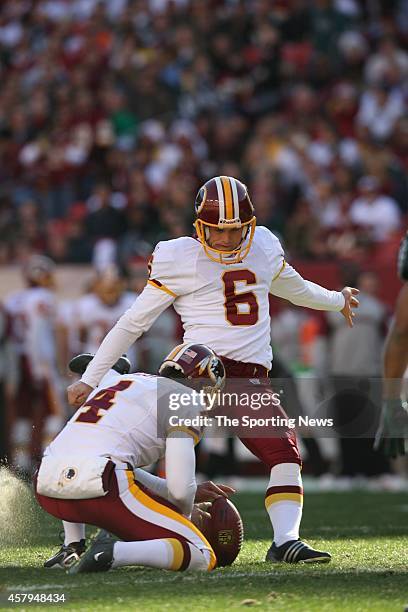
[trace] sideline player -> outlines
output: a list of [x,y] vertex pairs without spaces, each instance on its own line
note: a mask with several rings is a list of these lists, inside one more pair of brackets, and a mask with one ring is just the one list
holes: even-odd
[[408,437],[408,419],[407,410],[402,408],[401,397],[401,382],[408,366],[408,231],[401,244],[398,261],[398,270],[399,276],[404,283],[397,300],[395,314],[385,344],[383,358],[383,405],[381,422],[376,437],[375,448],[382,448],[389,457],[393,458],[406,453],[405,442]]
[[[146,264],[140,265],[137,271],[139,275],[132,279],[131,288],[127,290],[125,280],[115,266],[109,266],[98,274],[95,278],[90,291],[75,300],[60,305],[59,318],[61,332],[62,344],[65,348],[65,360],[61,360],[65,365],[75,355],[82,352],[95,353],[103,339],[119,318],[133,303],[146,284],[147,277]],[[175,333],[175,316],[171,309],[167,309],[155,322],[151,329],[143,337],[142,342],[134,345],[127,355],[132,364],[132,371],[141,370],[152,373],[156,372],[164,354],[168,353],[178,340]],[[143,278],[139,276],[143,269]],[[132,272],[136,269],[134,265]]]
[[64,423],[64,408],[60,397],[56,332],[57,306],[55,291],[55,264],[48,257],[33,255],[22,268],[26,288],[13,293],[5,299],[5,308],[9,320],[10,346],[14,354],[15,364],[7,386],[8,411],[10,423],[10,443],[12,450],[11,463],[29,472],[41,456],[43,450],[48,443],[62,427]]
[[135,294],[125,291],[125,284],[117,269],[109,266],[107,269],[99,273],[95,281],[92,292],[85,295],[78,299],[76,305],[77,324],[79,331],[82,352],[94,353],[107,333],[123,313],[129,308],[136,298]]
[[[161,421],[158,400],[174,393],[186,395],[205,384],[213,393],[224,386],[225,371],[221,360],[207,346],[188,344],[179,346],[162,363],[159,377],[140,373],[128,374],[130,362],[122,356],[103,378],[99,388],[76,413],[45,451],[36,480],[36,495],[39,503],[45,511],[63,520],[68,543],[47,563],[45,567],[66,566],[84,551],[84,523],[101,527],[125,541],[117,542],[110,538],[97,538],[72,572],[104,571],[125,565],[142,565],[173,570],[197,569],[212,570],[217,561],[210,544],[190,519],[194,502],[205,502],[233,492],[230,487],[205,483],[197,488],[195,478],[195,444],[200,436],[200,430],[179,425],[171,426],[168,419]],[[166,479],[159,478],[137,468],[155,462],[164,456],[166,466]],[[178,415],[184,419],[197,417],[206,408],[205,404],[191,401]],[[82,373],[93,355],[79,355],[69,364],[72,370]],[[163,437],[158,437],[163,426]]]
[[[269,293],[286,299],[295,304],[321,310],[340,311],[352,327],[353,309],[358,306],[357,289],[347,287],[341,292],[331,291],[304,279],[287,263],[279,239],[265,227],[257,227],[252,204],[245,185],[235,178],[222,176],[210,179],[199,190],[195,204],[197,238],[183,237],[158,243],[153,253],[149,280],[143,292],[105,338],[81,380],[68,387],[68,398],[71,405],[80,407],[108,369],[127,348],[148,329],[163,310],[172,304],[181,317],[184,328],[184,342],[206,343],[222,358],[228,378],[244,378],[259,381],[257,391],[271,387],[267,376],[272,360],[270,339]],[[240,438],[249,450],[270,468],[270,476],[265,503],[273,528],[274,540],[267,555],[268,562],[328,562],[330,554],[315,551],[299,540],[303,493],[300,469],[301,461],[294,432],[288,429],[280,438]]]

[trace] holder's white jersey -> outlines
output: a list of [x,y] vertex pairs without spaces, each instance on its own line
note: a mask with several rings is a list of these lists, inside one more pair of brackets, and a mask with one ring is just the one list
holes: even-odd
[[210,260],[206,255],[199,241],[190,237],[159,243],[152,256],[149,285],[162,291],[169,292],[174,298],[174,308],[181,317],[184,329],[184,342],[202,343],[211,347],[216,353],[239,361],[266,364],[270,364],[272,355],[269,339],[270,322],[269,309],[269,290],[274,279],[278,277],[284,266],[283,252],[278,239],[270,240],[271,234],[262,228],[257,228],[250,251],[242,263],[226,265]]
[[91,393],[83,406],[79,408],[64,428],[47,448],[44,455],[90,457],[109,457],[115,460],[131,464],[134,468],[146,466],[163,457],[166,449],[166,438],[170,433],[174,436],[191,437],[197,442],[201,433],[200,428],[190,425],[186,419],[192,419],[198,416],[205,408],[198,395],[186,406],[180,406],[174,423],[166,417],[176,413],[167,413],[168,402],[165,401],[170,393],[187,394],[193,393],[190,389],[172,380],[143,373],[120,375],[113,370],[109,370],[98,389]]
[[340,311],[345,305],[344,295],[336,291],[330,291],[301,277],[290,265],[286,264],[282,247],[277,237],[264,227],[257,227],[249,253],[242,262],[231,264],[220,263],[210,260],[206,255],[200,242],[194,238],[184,237],[159,243],[152,256],[150,276],[147,286],[132,306],[121,318],[105,339],[81,380],[94,388],[112,363],[142,334],[148,330],[161,312],[171,304],[181,317],[184,329],[184,342],[203,343],[209,346],[218,354],[241,362],[260,364],[270,369],[272,358],[270,334],[269,293],[285,298],[295,304],[322,310]]

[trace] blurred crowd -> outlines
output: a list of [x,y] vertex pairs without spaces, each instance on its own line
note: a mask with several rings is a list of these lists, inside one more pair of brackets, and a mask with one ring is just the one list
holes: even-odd
[[158,240],[190,234],[195,193],[202,182],[216,174],[234,175],[248,184],[259,222],[280,234],[293,256],[315,259],[335,258],[361,260],[399,237],[405,225],[408,202],[407,168],[408,164],[408,0],[154,0],[2,0],[0,14],[0,263],[25,260],[32,253],[48,254],[55,262],[94,263],[99,269],[114,261],[122,265],[145,258]]

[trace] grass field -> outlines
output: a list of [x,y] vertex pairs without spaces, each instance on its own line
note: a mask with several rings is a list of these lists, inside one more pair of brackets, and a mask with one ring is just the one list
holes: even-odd
[[[1,546],[0,554],[0,609],[5,609],[4,601],[10,590],[53,593],[66,593],[67,603],[59,605],[67,610],[132,610],[151,611],[172,610],[207,611],[255,607],[263,610],[296,611],[403,611],[408,604],[408,495],[393,493],[352,492],[348,493],[319,493],[306,495],[302,534],[307,541],[332,552],[333,562],[326,566],[272,566],[262,562],[270,541],[270,526],[263,510],[261,494],[238,494],[234,500],[242,514],[246,530],[244,547],[236,563],[230,568],[220,569],[208,574],[194,573],[184,574],[140,568],[126,568],[102,574],[69,576],[61,571],[41,569],[42,562],[57,547],[60,524],[34,508],[28,536],[18,545]],[[17,609],[50,609],[50,605],[36,606],[30,604]]]

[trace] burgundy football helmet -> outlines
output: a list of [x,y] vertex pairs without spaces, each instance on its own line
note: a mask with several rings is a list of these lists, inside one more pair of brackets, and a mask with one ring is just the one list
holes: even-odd
[[56,267],[54,262],[46,256],[36,254],[31,256],[23,266],[22,272],[26,282],[32,286],[53,287],[55,279],[54,276]]
[[[254,215],[254,209],[248,194],[247,188],[242,182],[232,177],[220,176],[209,179],[198,191],[195,203],[196,220],[194,224],[198,237],[204,248],[206,255],[213,261],[226,264],[236,263],[243,260],[248,253],[252,243],[257,219]],[[215,227],[220,229],[233,228],[242,228],[242,239],[237,248],[231,251],[223,251],[212,247],[208,244],[209,232],[209,227]]]
[[203,379],[204,386],[202,388],[208,393],[215,393],[223,388],[226,376],[224,366],[220,358],[208,346],[201,344],[185,343],[177,346],[167,355],[161,364],[158,371],[159,375],[169,378],[176,379],[186,379],[191,381],[193,387],[199,386],[199,379]]

